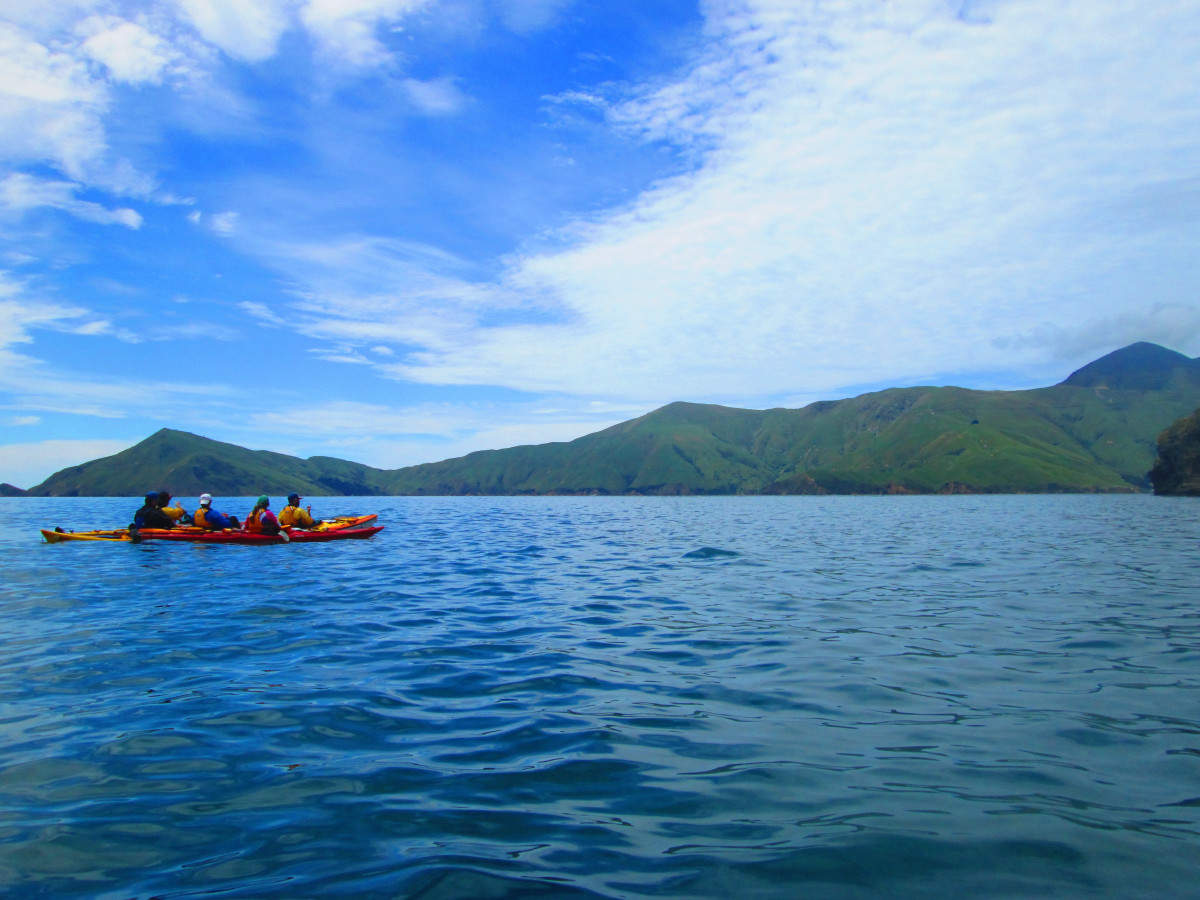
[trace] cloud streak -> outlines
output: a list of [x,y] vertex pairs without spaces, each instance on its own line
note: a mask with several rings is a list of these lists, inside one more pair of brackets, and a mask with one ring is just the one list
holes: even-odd
[[[304,332],[345,341],[394,340],[409,346],[402,358],[383,369],[393,377],[432,384],[490,385],[657,402],[681,397],[751,399],[796,392],[829,392],[903,374],[915,379],[1070,363],[1124,340],[1162,336],[1156,323],[1132,327],[1148,301],[1189,322],[1197,299],[1179,273],[1199,274],[1191,251],[1198,219],[1182,206],[1174,223],[1155,220],[1152,236],[1130,236],[1130,221],[1115,211],[1149,192],[1168,193],[1200,176],[1192,148],[1200,143],[1200,58],[1189,38],[1200,18],[1190,3],[1161,4],[1149,10],[1120,3],[1065,2],[1049,14],[1043,4],[1021,0],[987,6],[987,16],[963,16],[944,2],[711,2],[708,45],[683,77],[608,108],[609,122],[651,140],[670,141],[694,154],[691,171],[656,184],[627,206],[577,223],[564,235],[567,250],[516,255],[500,279],[486,284],[413,270],[369,296],[355,290],[353,269],[311,271],[313,291],[302,303]],[[532,305],[546,313],[539,322],[509,314]],[[375,247],[397,269],[401,258]],[[1062,356],[1047,362],[1046,346]]]

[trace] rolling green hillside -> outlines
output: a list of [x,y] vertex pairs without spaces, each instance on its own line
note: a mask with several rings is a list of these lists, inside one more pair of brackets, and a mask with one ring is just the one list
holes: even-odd
[[165,489],[178,496],[194,497],[203,492],[226,496],[243,496],[264,493],[283,496],[293,491],[315,495],[376,495],[383,492],[376,477],[384,473],[366,466],[325,457],[316,457],[306,460],[267,451],[254,451],[180,431],[162,429],[146,440],[123,452],[60,471],[26,493],[30,496],[139,496],[149,490]]
[[1057,386],[1027,391],[977,391],[948,386],[893,389],[840,401],[814,403],[801,409],[743,410],[711,405],[676,403],[576,441],[481,452],[456,459],[398,470],[385,482],[391,494],[645,493],[658,494],[803,493],[1061,492],[1145,490],[1156,452],[1155,439],[1161,429],[1200,403],[1200,363],[1152,344],[1135,344],[1084,367]]
[[123,453],[62,471],[28,492],[32,495],[137,495],[159,486],[185,497],[205,491],[221,495],[284,494],[294,490],[307,495],[616,494],[1103,492],[1145,490],[1156,455],[1156,438],[1165,427],[1200,406],[1200,362],[1153,344],[1134,344],[1083,367],[1057,386],[1025,391],[979,391],[953,387],[898,388],[794,409],[752,410],[679,402],[574,441],[478,452],[459,458],[395,470],[381,470],[327,457],[302,459],[224,444],[182,432],[164,430]]

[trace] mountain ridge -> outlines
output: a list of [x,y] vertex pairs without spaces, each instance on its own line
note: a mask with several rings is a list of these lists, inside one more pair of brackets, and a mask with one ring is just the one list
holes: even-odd
[[1117,350],[1077,370],[1055,386],[1019,391],[981,391],[958,387],[891,388],[840,400],[815,402],[799,409],[752,410],[680,401],[575,440],[480,451],[452,459],[389,470],[324,456],[302,459],[268,451],[256,451],[165,428],[121,453],[60,471],[26,493],[32,496],[135,496],[160,487],[182,497],[204,492],[230,496],[297,493],[308,495],[415,495],[979,493],[1112,492],[1147,490],[1159,432],[1200,405],[1200,362],[1154,344],[1141,343]]

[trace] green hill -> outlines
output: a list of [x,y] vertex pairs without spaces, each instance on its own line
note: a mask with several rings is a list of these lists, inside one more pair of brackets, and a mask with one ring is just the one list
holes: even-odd
[[165,489],[178,496],[196,496],[203,492],[227,496],[243,496],[264,493],[279,495],[294,491],[308,495],[376,495],[384,492],[375,477],[384,473],[363,465],[325,457],[303,460],[270,451],[255,451],[180,431],[164,429],[123,452],[62,470],[26,493],[30,496],[139,496],[148,490]]
[[1078,370],[1057,386],[1024,391],[979,391],[953,387],[918,387],[888,390],[794,409],[752,410],[679,402],[574,441],[477,452],[459,458],[394,470],[381,470],[322,456],[306,460],[224,444],[181,432],[164,430],[125,452],[63,471],[28,492],[32,495],[136,495],[159,485],[183,497],[205,491],[227,495],[299,492],[306,495],[619,494],[1101,492],[1146,490],[1157,450],[1156,438],[1165,427],[1200,406],[1200,362],[1156,345],[1142,343],[1119,350]]

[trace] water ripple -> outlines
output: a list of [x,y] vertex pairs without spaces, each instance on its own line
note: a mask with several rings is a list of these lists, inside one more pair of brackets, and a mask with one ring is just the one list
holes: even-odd
[[277,547],[38,545],[37,526],[88,526],[126,517],[126,500],[0,499],[0,600],[0,882],[10,897],[379,897],[466,898],[925,897],[964,892],[983,897],[1190,897],[1199,878],[1200,720],[1194,700],[1200,681],[1200,527],[1192,504],[1145,497],[960,497],[948,498],[548,498],[364,499],[388,528],[370,542]]

